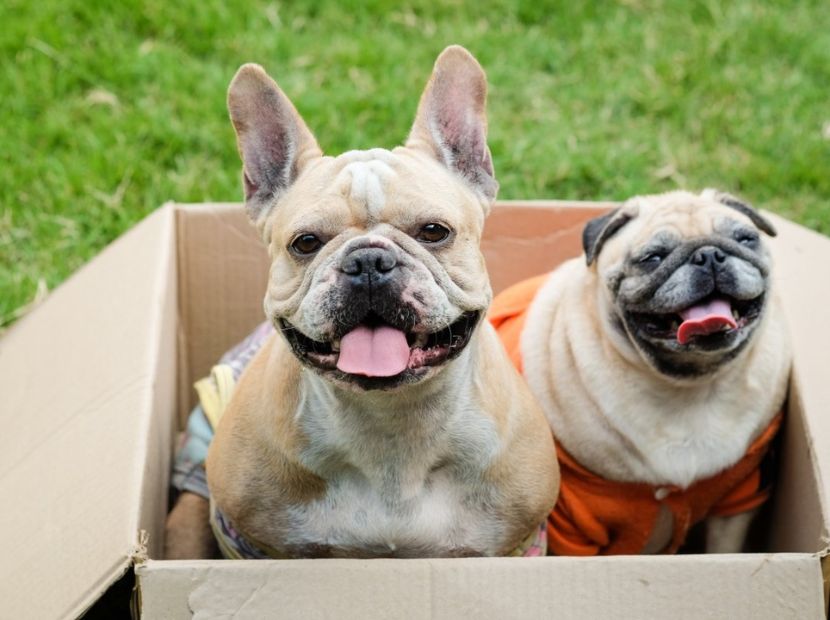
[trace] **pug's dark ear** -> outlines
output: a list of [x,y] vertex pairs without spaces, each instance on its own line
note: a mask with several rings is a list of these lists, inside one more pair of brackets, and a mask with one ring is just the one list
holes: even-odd
[[414,123],[406,143],[407,147],[425,151],[466,180],[482,199],[486,212],[494,200],[498,189],[490,153],[486,139],[487,132],[486,105],[487,84],[484,72],[474,57],[465,48],[455,45],[447,48],[437,58],[432,75],[422,95]]
[[227,104],[231,120],[237,135],[238,150],[243,161],[243,184],[247,211],[250,218],[256,225],[261,225],[282,192],[290,186],[309,160],[323,155],[315,139],[290,101],[277,85],[258,64],[245,64],[238,70],[229,87]]
[[772,237],[776,236],[777,232],[772,223],[750,204],[745,202],[730,194],[712,188],[703,190],[701,197],[713,199],[721,203],[738,211],[749,218],[758,229]]
[[635,217],[636,212],[624,206],[615,209],[603,216],[590,220],[583,229],[582,242],[588,267],[595,261],[605,242],[624,226],[628,222]]

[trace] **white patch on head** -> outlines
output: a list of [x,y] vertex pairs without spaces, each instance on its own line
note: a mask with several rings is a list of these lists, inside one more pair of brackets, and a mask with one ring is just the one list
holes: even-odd
[[388,151],[381,149],[373,149],[366,151],[350,151],[340,156],[348,162],[335,179],[335,184],[339,187],[349,196],[352,201],[365,205],[370,217],[377,218],[385,204],[385,184],[397,174],[390,165],[393,155]]

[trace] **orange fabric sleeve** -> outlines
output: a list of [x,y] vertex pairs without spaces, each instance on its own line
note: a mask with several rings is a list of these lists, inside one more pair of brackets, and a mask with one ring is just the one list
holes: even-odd
[[722,499],[711,509],[711,514],[718,516],[732,516],[755,509],[764,503],[770,497],[770,489],[762,486],[762,479],[760,462],[765,456],[782,422],[783,414],[778,414],[760,436],[752,443],[745,458],[755,457],[756,464],[747,476],[742,480]]
[[592,510],[581,501],[578,493],[574,493],[567,483],[561,485],[559,497],[555,509],[549,514],[547,522],[548,546],[550,552],[556,555],[581,556],[591,556],[599,554],[610,542],[609,532],[605,526],[593,516]]
[[752,510],[765,502],[769,496],[769,490],[760,488],[761,477],[760,470],[756,468],[724,498],[713,507],[711,514],[718,516],[731,516]]

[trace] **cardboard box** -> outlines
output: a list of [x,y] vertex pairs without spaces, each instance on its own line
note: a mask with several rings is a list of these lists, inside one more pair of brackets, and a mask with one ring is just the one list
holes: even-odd
[[[830,240],[774,216],[781,235],[771,242],[795,344],[796,360],[781,450],[780,475],[760,554],[587,558],[409,560],[181,561],[160,561],[173,440],[195,399],[191,382],[205,374],[218,356],[262,320],[261,304],[268,265],[265,252],[238,205],[167,205],[137,225],[71,278],[0,340],[0,618],[77,617],[134,564],[143,618],[235,617],[382,618],[628,617],[817,618],[825,614],[822,573],[830,514],[830,378],[827,373],[830,332],[825,325],[830,296]],[[484,247],[495,291],[580,253],[580,233],[584,221],[607,210],[609,203],[516,202],[498,204],[489,220]]]

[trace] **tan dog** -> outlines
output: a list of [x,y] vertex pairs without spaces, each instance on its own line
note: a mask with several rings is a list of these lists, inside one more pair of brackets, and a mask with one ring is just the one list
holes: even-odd
[[509,554],[537,531],[557,498],[558,474],[549,427],[518,374],[513,370],[491,326],[482,319],[492,297],[480,246],[483,223],[498,190],[486,141],[486,79],[478,63],[461,47],[450,47],[439,56],[405,147],[352,152],[326,158],[289,100],[258,65],[243,65],[230,85],[228,103],[243,161],[246,208],[268,245],[272,263],[264,311],[281,333],[267,342],[242,376],[210,448],[206,467],[216,523],[232,527],[257,549],[275,557],[399,557]]
[[583,235],[585,258],[569,260],[548,277],[516,286],[494,300],[492,319],[546,413],[558,439],[562,482],[560,500],[549,521],[549,544],[555,552],[565,554],[624,553],[675,551],[694,522],[707,519],[707,551],[740,551],[754,509],[765,499],[767,491],[760,482],[759,464],[776,429],[786,389],[790,365],[790,347],[779,304],[770,285],[770,257],[759,233],[775,234],[772,225],[753,209],[730,196],[708,189],[699,195],[681,191],[632,199],[608,215],[588,223]]

